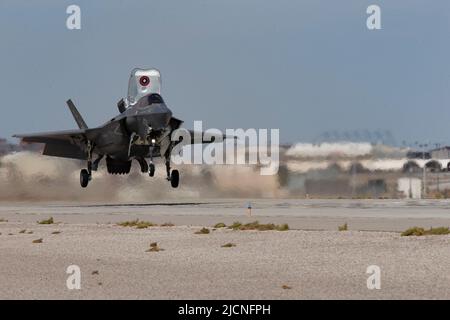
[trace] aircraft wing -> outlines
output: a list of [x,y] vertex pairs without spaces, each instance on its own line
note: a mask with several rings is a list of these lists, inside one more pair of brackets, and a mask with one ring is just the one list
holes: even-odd
[[84,144],[86,140],[86,133],[87,129],[82,129],[78,130],[73,130],[49,132],[30,134],[21,134],[13,135],[13,137],[20,138],[23,143],[40,143],[45,144],[43,153],[44,155],[85,160],[87,158],[84,148]]

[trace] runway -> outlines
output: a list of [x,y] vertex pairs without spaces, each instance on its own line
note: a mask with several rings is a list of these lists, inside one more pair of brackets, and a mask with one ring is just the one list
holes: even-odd
[[[450,236],[403,237],[397,232],[413,225],[424,227],[450,226],[450,201],[336,200],[253,200],[221,199],[204,201],[144,203],[140,204],[98,204],[43,203],[37,204],[12,203],[0,205],[0,299],[249,299],[450,299]],[[247,222],[255,220],[279,224],[288,222],[291,231],[240,231],[223,228],[213,230],[213,225],[219,222],[229,224],[235,221]],[[69,276],[66,272],[70,265],[79,266],[81,273],[81,290],[69,290],[65,284]],[[170,222],[175,226],[165,227],[159,226],[142,229],[118,226],[118,222],[129,221],[137,218],[159,224]],[[379,266],[381,271],[381,289],[367,289],[367,268],[372,265]],[[36,221],[54,217],[54,224],[42,225]],[[160,252],[147,252],[152,242],[157,242]],[[347,222],[350,231],[337,231],[337,226]],[[195,234],[203,226],[210,230],[210,234]],[[252,203],[252,217],[247,214],[247,201]],[[42,238],[41,244],[32,242]],[[235,246],[221,247],[230,243]]]
[[[247,222],[257,220],[262,223],[270,222],[283,223],[288,223],[291,229],[312,230],[337,230],[337,226],[347,223],[350,230],[383,231],[402,231],[413,226],[429,227],[444,226],[450,226],[450,200],[369,200],[279,199],[275,200],[269,199],[216,199],[218,200],[188,201],[163,201],[147,203],[42,203],[3,203],[0,207],[0,216],[8,219],[32,222],[42,217],[55,216],[62,222],[75,223],[100,223],[117,222],[126,219],[136,219],[147,220],[157,223],[171,222],[177,225],[213,225],[219,222],[223,222],[229,224],[235,221]],[[247,208],[249,201],[252,207],[251,216],[249,214]]]

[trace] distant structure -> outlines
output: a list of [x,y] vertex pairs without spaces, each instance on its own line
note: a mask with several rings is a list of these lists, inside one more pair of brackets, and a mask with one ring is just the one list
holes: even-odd
[[450,159],[450,146],[445,146],[443,147],[437,148],[429,151],[431,158],[436,159]]
[[381,144],[391,146],[396,146],[396,141],[391,131],[389,130],[378,130],[372,131],[365,129],[364,130],[342,131],[335,130],[327,131],[322,133],[314,139],[314,143],[333,142],[367,142],[373,144]]

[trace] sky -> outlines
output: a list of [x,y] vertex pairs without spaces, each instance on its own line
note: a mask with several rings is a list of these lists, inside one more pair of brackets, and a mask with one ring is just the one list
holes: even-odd
[[[126,95],[129,72],[136,67],[155,67],[161,71],[163,80],[162,95],[176,117],[183,119],[187,128],[193,128],[193,120],[203,120],[205,128],[280,128],[280,142],[311,141],[328,130],[390,130],[397,141],[450,144],[450,0],[398,0],[394,1],[358,0],[288,0],[272,1],[251,0],[71,1],[42,0],[38,1],[2,0],[0,4],[0,89],[1,95],[0,136],[14,141],[12,134],[77,128],[65,102],[69,97],[73,100],[90,127],[101,125],[118,113],[116,102]],[[66,7],[76,3],[81,9],[81,30],[67,30],[66,25]],[[381,30],[368,30],[366,8],[373,3],[381,7]]]

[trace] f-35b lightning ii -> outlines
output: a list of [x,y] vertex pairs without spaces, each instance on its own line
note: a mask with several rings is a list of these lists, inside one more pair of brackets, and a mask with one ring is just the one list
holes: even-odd
[[[141,69],[137,68],[132,71],[129,81],[128,94],[127,99],[121,99],[117,104],[120,114],[101,126],[89,129],[72,101],[68,99],[67,104],[80,130],[59,131],[31,134],[19,134],[14,136],[27,143],[44,143],[43,155],[85,160],[87,161],[87,168],[80,170],[80,184],[84,189],[92,178],[92,171],[96,171],[101,160],[105,157],[108,174],[129,174],[132,160],[136,160],[140,166],[141,172],[154,176],[155,170],[153,158],[158,157],[164,157],[168,182],[175,188],[179,186],[179,170],[171,170],[170,163],[170,158],[172,150],[179,141],[171,141],[171,133],[180,127],[183,121],[172,116],[172,112],[166,105],[161,95],[161,76],[159,71],[155,69]],[[219,142],[202,140],[201,143]],[[192,138],[190,143],[195,143]]]

